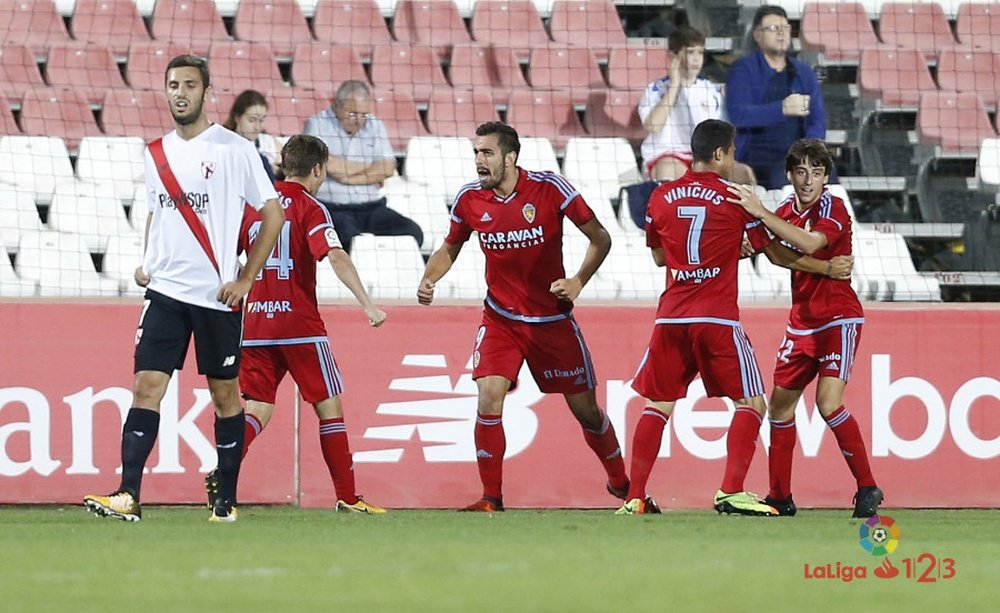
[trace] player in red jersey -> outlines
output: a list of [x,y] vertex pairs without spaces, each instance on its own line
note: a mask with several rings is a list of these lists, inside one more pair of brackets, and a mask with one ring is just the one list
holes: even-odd
[[[318,261],[327,258],[338,277],[353,293],[373,327],[382,326],[387,315],[375,306],[365,289],[349,256],[343,249],[326,208],[312,196],[323,183],[328,152],[326,144],[314,136],[296,135],[288,140],[281,152],[286,180],[275,183],[286,218],[275,247],[247,298],[240,383],[243,396],[247,399],[246,420],[243,453],[245,457],[251,443],[267,424],[273,412],[277,388],[288,372],[298,385],[305,400],[313,404],[319,420],[320,445],[337,494],[336,511],[367,513],[385,513],[383,509],[362,499],[356,492],[351,453],[349,448],[340,395],[343,390],[341,376],[333,356],[316,300],[316,270]],[[248,249],[256,239],[260,217],[248,209],[241,228],[241,243]],[[211,472],[205,483],[210,495],[213,485]]]
[[[884,495],[872,476],[866,448],[857,423],[843,404],[844,390],[849,379],[864,321],[863,308],[849,281],[823,275],[792,271],[792,307],[785,337],[778,350],[769,414],[771,440],[769,453],[770,491],[765,501],[784,515],[795,515],[796,508],[791,495],[791,467],[796,438],[794,411],[805,387],[817,376],[816,407],[831,429],[857,483],[853,517],[869,517],[876,513]],[[771,214],[751,191],[735,186],[733,202],[738,202],[790,248],[806,254],[814,254],[820,259],[851,254],[852,221],[844,202],[830,193],[826,186],[833,168],[833,158],[826,146],[817,139],[801,139],[792,145],[786,158],[786,172],[795,191]]]
[[[479,393],[475,438],[479,471],[483,486],[483,497],[463,510],[492,512],[502,510],[502,464],[506,445],[502,419],[504,396],[516,384],[518,372],[525,360],[542,393],[562,393],[570,409],[583,428],[585,440],[599,458],[608,474],[607,490],[622,499],[629,485],[614,428],[596,400],[594,368],[581,332],[571,313],[574,301],[610,251],[611,238],[580,195],[563,177],[550,172],[530,172],[516,166],[520,145],[516,130],[504,124],[490,121],[477,127],[474,150],[479,182],[466,185],[459,192],[452,207],[451,228],[442,246],[431,256],[416,294],[420,304],[430,305],[434,298],[435,283],[447,273],[473,231],[478,232],[480,245],[486,257],[487,297],[473,355],[473,374]],[[571,278],[565,275],[562,253],[563,217],[569,218],[591,241],[579,270]]]

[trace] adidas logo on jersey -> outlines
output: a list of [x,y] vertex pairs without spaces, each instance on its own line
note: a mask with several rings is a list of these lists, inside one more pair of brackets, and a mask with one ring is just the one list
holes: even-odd
[[482,216],[480,220],[480,221],[485,222],[489,222],[493,220],[491,216],[490,216],[488,212],[485,212]]

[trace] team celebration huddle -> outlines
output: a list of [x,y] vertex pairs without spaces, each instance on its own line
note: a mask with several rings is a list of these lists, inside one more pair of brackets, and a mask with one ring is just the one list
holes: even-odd
[[[479,329],[469,331],[472,371],[478,394],[473,436],[482,496],[459,510],[490,513],[504,511],[504,402],[525,363],[540,392],[561,395],[607,475],[606,487],[620,516],[662,512],[647,488],[673,408],[699,376],[709,397],[728,398],[734,406],[725,444],[726,460],[717,491],[704,500],[720,513],[760,516],[794,516],[792,468],[796,439],[795,409],[806,387],[815,382],[816,408],[831,430],[855,482],[853,517],[871,517],[883,501],[859,426],[843,402],[865,318],[852,284],[852,221],[844,202],[826,187],[835,169],[832,155],[822,141],[805,135],[786,146],[782,168],[765,168],[770,175],[782,173],[793,189],[774,211],[767,209],[752,187],[763,167],[736,162],[740,139],[735,125],[717,117],[693,121],[684,150],[668,154],[672,175],[652,190],[645,216],[646,247],[666,278],[644,354],[624,357],[637,366],[632,386],[644,404],[625,458],[616,431],[597,398],[595,365],[572,306],[613,248],[611,236],[579,191],[558,173],[521,168],[518,128],[495,120],[477,126],[468,164],[474,165],[479,179],[460,187],[451,206],[449,232],[429,257],[415,293],[419,305],[432,306],[436,289],[475,232],[485,259],[486,292]],[[350,159],[366,139],[378,139],[385,127],[373,116],[371,91],[356,82],[344,82],[331,106],[275,151],[267,152],[241,131],[239,120],[216,125],[206,115],[206,96],[211,90],[210,68],[202,58],[185,54],[172,59],[164,75],[165,94],[176,128],[147,146],[145,252],[134,279],[146,292],[135,336],[133,401],[121,433],[121,482],[111,494],[84,496],[85,507],[98,516],[140,521],[142,474],[157,437],[162,402],[173,372],[181,369],[193,334],[198,373],[205,376],[215,412],[217,467],[204,478],[211,522],[236,522],[241,462],[276,410],[277,389],[288,373],[317,414],[320,445],[341,512],[379,514],[387,511],[359,495],[341,398],[344,385],[317,303],[317,268],[325,258],[376,329],[386,323],[386,313],[374,303],[350,258],[351,238],[377,217],[394,233],[422,241],[419,228],[387,207],[377,188],[393,171],[382,158]],[[737,278],[740,259],[759,256],[791,271],[792,303],[784,338],[777,348],[772,385],[765,384],[751,340],[740,325]],[[748,492],[747,476],[765,418],[770,429],[767,496]],[[564,268],[564,217],[589,241],[577,271]],[[670,78],[695,83],[701,55],[680,53]],[[656,100],[644,111],[662,124],[679,95],[664,83],[660,95],[671,104],[656,112]],[[678,51],[703,49],[703,39],[684,31]],[[653,159],[649,171],[666,166]]]

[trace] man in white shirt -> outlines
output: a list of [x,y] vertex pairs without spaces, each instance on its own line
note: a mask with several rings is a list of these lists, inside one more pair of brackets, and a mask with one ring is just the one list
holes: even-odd
[[[193,333],[199,373],[206,376],[216,414],[215,430],[220,485],[210,521],[227,522],[236,521],[236,489],[242,449],[244,414],[240,403],[238,380],[242,326],[242,302],[273,249],[285,216],[254,146],[243,137],[207,120],[204,106],[211,79],[204,59],[188,55],[173,58],[165,72],[166,97],[177,128],[148,146],[145,157],[148,216],[144,260],[134,274],[137,284],[147,289],[136,335],[134,400],[123,427],[121,486],[109,496],[85,495],[84,505],[95,514],[130,521],[141,520],[140,488],[143,470],[158,432],[160,404],[174,370],[181,368]],[[263,220],[260,234],[241,269],[237,254],[240,226],[246,204],[260,211]]]

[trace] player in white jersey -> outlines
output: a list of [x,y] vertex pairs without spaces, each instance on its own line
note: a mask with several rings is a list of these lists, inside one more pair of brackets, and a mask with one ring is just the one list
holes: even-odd
[[[136,337],[134,399],[122,430],[122,476],[119,488],[109,496],[85,495],[85,507],[97,514],[135,522],[141,518],[140,491],[142,473],[158,432],[160,404],[174,370],[182,368],[190,338],[194,334],[198,371],[206,377],[216,415],[215,430],[220,487],[210,520],[222,522],[236,521],[236,489],[242,449],[244,414],[240,403],[238,379],[242,325],[241,303],[274,245],[285,217],[253,145],[242,137],[208,121],[203,109],[211,78],[205,60],[187,54],[170,60],[165,75],[166,97],[177,128],[149,145],[146,154],[146,183],[150,213],[147,220],[145,258],[135,273],[136,282],[147,289]],[[247,204],[258,210],[263,219],[258,239],[241,270],[236,254],[243,212]]]

